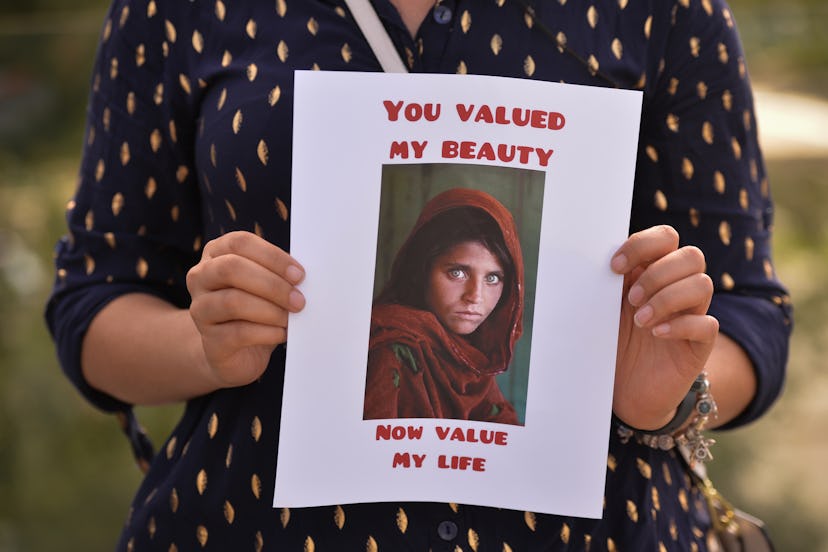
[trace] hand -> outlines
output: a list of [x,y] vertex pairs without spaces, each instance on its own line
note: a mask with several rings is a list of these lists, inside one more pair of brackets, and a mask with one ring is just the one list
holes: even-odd
[[713,284],[705,272],[705,260],[702,251],[692,246],[678,247],[680,237],[671,226],[656,226],[633,234],[618,250],[610,263],[616,273],[624,275],[624,279],[613,403],[613,411],[623,421],[633,427],[648,430],[660,428],[670,421],[696,376],[703,370],[713,348],[718,332],[718,320],[706,314],[712,298]]
[[216,387],[231,387],[245,385],[258,379],[264,371],[276,346],[286,341],[288,313],[301,311],[305,304],[304,295],[294,286],[304,279],[304,269],[286,252],[254,234],[247,232],[232,232],[208,242],[204,248],[201,261],[187,273],[187,284],[192,300],[189,312],[201,336],[207,363],[208,376],[213,379]]

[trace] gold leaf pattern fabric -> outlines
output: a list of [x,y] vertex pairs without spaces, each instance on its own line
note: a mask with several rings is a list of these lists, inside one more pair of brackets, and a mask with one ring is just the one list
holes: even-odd
[[[379,71],[378,63],[342,0],[266,2],[115,0],[102,25],[101,42],[93,73],[79,188],[66,213],[69,232],[56,248],[56,281],[47,314],[65,372],[86,398],[103,410],[130,413],[130,406],[95,390],[83,379],[78,360],[84,330],[101,306],[123,293],[148,292],[184,309],[189,305],[185,274],[200,258],[202,246],[223,233],[238,230],[254,232],[289,250],[293,74],[296,69]],[[488,74],[605,87],[600,72],[624,88],[642,88],[644,103],[630,230],[661,224],[674,224],[685,243],[701,247],[717,290],[710,311],[755,361],[760,383],[758,395],[735,425],[755,419],[773,402],[781,386],[791,303],[774,273],[770,250],[771,196],[758,143],[748,73],[731,12],[721,0],[668,0],[650,3],[621,0],[535,2],[536,16],[557,38],[548,38],[515,1],[441,0],[450,17],[427,15],[415,38],[411,37],[389,0],[374,2],[397,48],[413,72]],[[192,400],[138,489],[117,550],[405,550],[458,551],[659,550],[659,546],[705,551],[709,520],[674,454],[610,439],[603,520],[590,520],[457,504],[391,503],[272,509],[285,347],[278,347],[260,380],[244,388],[226,389]],[[445,541],[436,530],[441,523],[454,523],[456,536]],[[564,45],[585,61],[581,63],[565,51]]]

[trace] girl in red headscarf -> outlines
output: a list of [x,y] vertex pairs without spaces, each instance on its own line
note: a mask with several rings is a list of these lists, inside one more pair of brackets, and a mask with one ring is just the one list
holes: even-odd
[[499,389],[494,376],[508,369],[516,343],[522,332],[523,294],[523,259],[514,221],[509,211],[492,196],[478,190],[457,188],[441,193],[428,202],[394,260],[389,280],[375,301],[372,312],[364,415],[364,419],[403,418],[447,418],[519,424],[515,410]]

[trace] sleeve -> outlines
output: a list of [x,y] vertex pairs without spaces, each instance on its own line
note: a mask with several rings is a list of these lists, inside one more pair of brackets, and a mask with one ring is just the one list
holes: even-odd
[[745,411],[725,427],[741,426],[761,416],[779,396],[784,382],[792,320],[789,296],[774,272],[771,253],[773,207],[762,155],[759,149],[751,88],[742,48],[733,17],[724,0],[682,0],[674,3],[671,14],[662,21],[663,48],[659,50],[658,75],[648,86],[644,102],[631,227],[632,232],[658,224],[670,224],[678,230],[683,245],[694,244],[705,252],[708,273],[716,286],[709,313],[719,319],[720,331],[735,340],[751,358],[758,381],[758,391]]
[[151,293],[183,308],[190,302],[185,283],[186,272],[197,260],[201,245],[201,210],[193,166],[194,102],[188,75],[182,29],[176,29],[180,19],[173,14],[161,13],[154,3],[115,0],[106,16],[96,58],[87,113],[85,141],[76,194],[67,206],[68,234],[58,242],[55,254],[56,278],[46,310],[46,317],[64,372],[86,398],[103,411],[125,410],[130,406],[91,387],[82,376],[80,364],[81,343],[92,318],[114,298],[131,292]]

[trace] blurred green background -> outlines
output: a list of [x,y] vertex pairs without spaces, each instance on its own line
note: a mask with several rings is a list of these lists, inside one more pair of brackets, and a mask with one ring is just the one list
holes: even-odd
[[[97,35],[107,3],[103,0],[2,0],[0,18],[0,552],[61,550],[110,551],[141,477],[114,420],[91,409],[60,375],[41,312],[51,281],[51,250],[62,230],[64,205],[73,192],[81,145],[86,94]],[[719,435],[712,475],[719,488],[741,507],[766,519],[781,551],[828,551],[828,478],[821,467],[828,458],[828,374],[825,370],[828,347],[828,91],[828,7],[823,0],[734,0],[731,4],[744,41],[749,69],[757,87],[758,114],[776,206],[776,269],[791,290],[797,315],[786,393],[765,419],[747,428]],[[178,407],[139,410],[139,416],[157,443],[162,440],[179,412]]]

